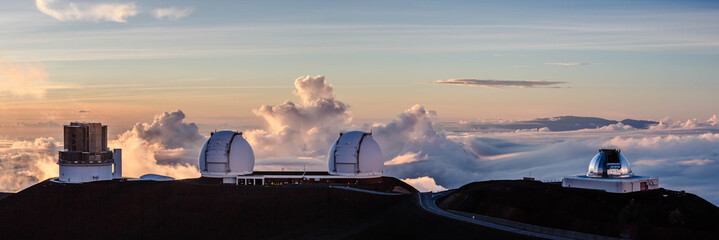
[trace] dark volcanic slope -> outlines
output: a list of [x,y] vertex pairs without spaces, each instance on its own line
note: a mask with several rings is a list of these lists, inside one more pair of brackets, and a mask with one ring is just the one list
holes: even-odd
[[[61,184],[45,181],[4,199],[0,200],[0,239],[68,239],[72,238],[93,239],[280,239],[442,239],[517,238],[513,233],[497,232],[469,224],[446,219],[424,211],[417,204],[417,194],[393,195],[375,194],[330,187],[326,185],[241,186],[210,183],[199,179],[164,182],[111,181],[80,184]],[[386,178],[382,181],[390,187],[393,179],[399,185],[401,181],[394,178]]]
[[437,202],[441,208],[487,215],[532,224],[616,237],[627,237],[643,239],[714,238],[719,235],[719,208],[699,197],[691,194],[660,189],[642,192],[626,193],[608,193],[603,191],[568,188],[564,188],[557,184],[550,184],[533,181],[518,181],[492,181],[467,184],[448,196]]
[[7,197],[12,195],[14,193],[10,193],[0,192],[0,200]]

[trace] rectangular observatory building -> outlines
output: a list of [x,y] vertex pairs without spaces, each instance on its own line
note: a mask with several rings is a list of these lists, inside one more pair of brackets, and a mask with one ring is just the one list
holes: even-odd
[[72,122],[64,127],[64,149],[59,152],[58,164],[59,166],[59,181],[64,182],[78,183],[94,181],[109,180],[116,178],[122,178],[121,167],[121,150],[110,151],[107,146],[107,126],[100,123]]

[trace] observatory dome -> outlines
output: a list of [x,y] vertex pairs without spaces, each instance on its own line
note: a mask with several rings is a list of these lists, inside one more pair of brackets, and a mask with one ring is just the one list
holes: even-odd
[[590,177],[607,178],[617,178],[632,177],[633,175],[628,160],[622,155],[618,149],[600,149],[598,154],[596,154],[589,164],[588,171],[586,176]]
[[329,173],[335,175],[368,176],[382,176],[384,162],[383,155],[380,147],[377,142],[373,139],[371,133],[356,131],[341,133],[340,136],[330,149],[328,155]]
[[228,131],[221,131],[213,133],[203,146],[199,156],[199,165],[202,177],[220,178],[230,176],[252,174],[255,161],[253,151],[251,146],[242,136],[242,132]]

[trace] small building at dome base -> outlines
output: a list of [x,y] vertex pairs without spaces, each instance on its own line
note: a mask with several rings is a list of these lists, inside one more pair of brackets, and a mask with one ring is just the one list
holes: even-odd
[[651,190],[659,188],[659,181],[657,177],[635,176],[631,170],[628,160],[622,155],[618,149],[600,149],[598,154],[592,160],[589,165],[587,175],[567,176],[562,179],[562,186],[566,187],[590,189],[602,190],[614,193],[622,193]]

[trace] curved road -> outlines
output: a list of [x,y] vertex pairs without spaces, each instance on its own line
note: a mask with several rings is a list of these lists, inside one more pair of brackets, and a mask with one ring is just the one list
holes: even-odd
[[[486,216],[454,211],[450,212],[440,208],[435,204],[435,200],[452,192],[450,191],[436,193],[417,193],[419,200],[419,205],[425,210],[438,215],[498,230],[510,232],[519,234],[534,238],[551,239],[618,239],[609,237],[584,233],[544,227],[501,219],[496,219]],[[506,224],[500,224],[496,222],[502,222]]]

